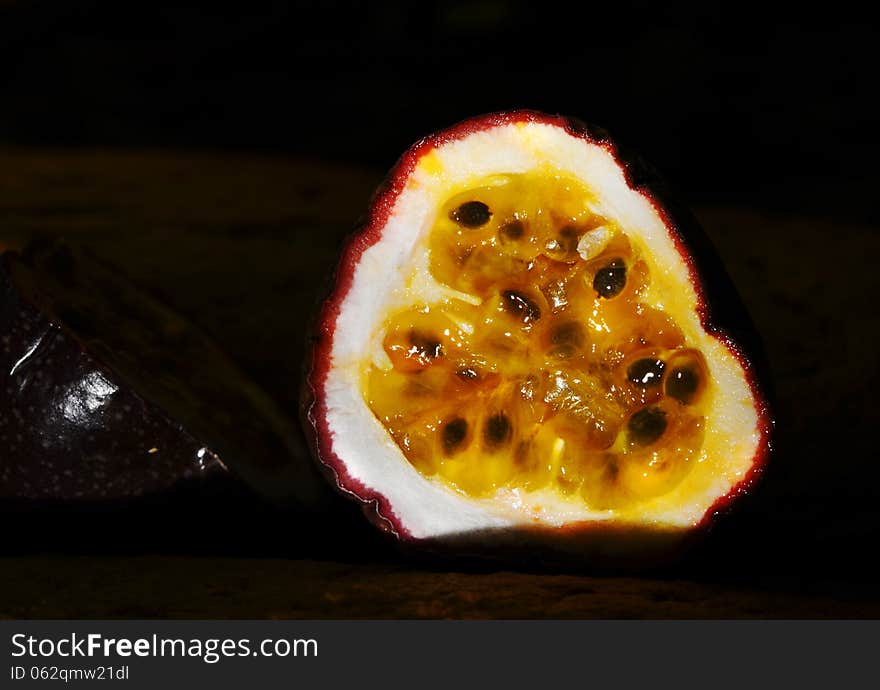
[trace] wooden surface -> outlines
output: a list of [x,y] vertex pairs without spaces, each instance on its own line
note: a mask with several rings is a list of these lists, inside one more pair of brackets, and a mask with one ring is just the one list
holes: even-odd
[[[315,551],[282,545],[284,530],[278,530],[276,558],[221,557],[207,553],[191,556],[177,546],[174,555],[100,555],[90,540],[66,542],[63,554],[45,555],[56,543],[37,537],[0,563],[0,615],[16,617],[110,616],[253,617],[436,617],[749,617],[876,616],[880,608],[874,552],[880,536],[880,467],[874,441],[878,419],[878,327],[874,295],[880,239],[876,229],[846,220],[775,214],[752,209],[705,205],[696,210],[734,279],[766,343],[777,394],[778,448],[759,491],[682,562],[651,577],[598,577],[581,574],[514,573],[516,562],[465,572],[455,565],[425,569],[377,545],[375,560],[362,557],[374,547],[359,531],[357,549],[342,535]],[[332,269],[341,241],[356,223],[380,177],[376,172],[338,164],[210,153],[0,150],[0,245],[17,245],[38,234],[67,237],[86,244],[210,332],[291,414],[295,414],[305,339],[305,321]],[[149,553],[161,553],[161,538],[149,545]]]
[[604,578],[558,574],[533,574],[502,571],[483,573],[425,570],[398,564],[356,563],[286,559],[229,559],[156,556],[118,557],[37,557],[0,561],[0,617],[23,618],[372,618],[654,618],[848,618],[880,615],[880,604],[814,593],[809,595],[672,580],[650,580],[628,577]]

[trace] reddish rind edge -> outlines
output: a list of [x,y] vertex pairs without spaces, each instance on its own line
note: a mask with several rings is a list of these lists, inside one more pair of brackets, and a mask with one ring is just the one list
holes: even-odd
[[361,502],[364,513],[376,526],[403,542],[431,544],[453,541],[463,546],[499,539],[498,532],[419,539],[411,534],[382,493],[365,485],[350,475],[344,461],[334,452],[332,436],[327,420],[325,387],[332,363],[333,334],[341,306],[352,287],[354,271],[364,252],[379,241],[396,202],[422,157],[438,148],[476,133],[512,124],[535,123],[554,126],[605,150],[624,172],[629,187],[644,197],[659,214],[688,270],[690,283],[696,287],[698,313],[703,330],[723,344],[742,366],[757,409],[760,438],[747,475],[707,509],[700,521],[691,527],[682,529],[654,528],[641,524],[606,524],[589,521],[569,523],[557,528],[527,525],[506,530],[517,534],[511,538],[519,543],[544,542],[549,531],[559,541],[579,545],[586,541],[595,542],[642,539],[648,551],[667,554],[680,551],[710,529],[717,519],[728,512],[736,500],[751,491],[764,470],[771,450],[774,421],[751,358],[725,328],[717,325],[688,238],[703,231],[693,218],[676,219],[668,210],[661,182],[643,160],[625,156],[605,131],[576,119],[529,110],[518,110],[488,114],[471,118],[422,139],[403,154],[374,194],[365,218],[344,247],[335,271],[330,292],[320,307],[313,332],[311,364],[304,381],[302,408],[305,429],[320,467],[340,492]]

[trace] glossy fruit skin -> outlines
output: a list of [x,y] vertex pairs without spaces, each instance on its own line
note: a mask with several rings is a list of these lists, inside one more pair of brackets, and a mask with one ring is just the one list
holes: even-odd
[[0,500],[120,502],[134,497],[160,495],[185,486],[206,487],[245,485],[232,492],[253,491],[275,505],[296,510],[323,510],[331,495],[300,446],[298,428],[202,331],[128,281],[122,274],[78,248],[62,242],[34,242],[21,253],[7,252],[0,257]]
[[214,452],[158,408],[127,387],[117,375],[89,353],[75,339],[19,294],[6,267],[13,258],[6,255],[0,265],[0,440],[0,498],[97,501],[123,499],[163,491],[183,481],[227,473]]
[[[695,286],[699,301],[698,310],[704,329],[726,345],[742,365],[757,406],[761,438],[749,471],[727,494],[717,500],[692,530],[653,530],[637,526],[605,526],[595,523],[575,523],[560,529],[532,528],[494,533],[477,533],[450,540],[465,549],[486,550],[493,544],[542,545],[552,541],[562,545],[561,550],[583,551],[585,545],[612,561],[646,561],[678,551],[710,527],[714,519],[729,508],[736,498],[750,491],[763,470],[770,452],[773,421],[767,395],[769,381],[762,343],[733,284],[702,228],[687,208],[680,204],[652,167],[640,157],[627,152],[614,144],[606,131],[576,119],[525,110],[478,116],[420,140],[402,156],[375,194],[364,221],[345,246],[337,266],[333,286],[320,311],[312,340],[312,357],[304,384],[302,403],[303,421],[319,463],[339,491],[360,501],[365,513],[377,526],[405,542],[416,542],[381,492],[364,486],[347,473],[345,462],[333,452],[332,431],[328,426],[323,388],[331,367],[330,351],[336,318],[351,288],[354,270],[365,250],[378,242],[396,201],[422,156],[445,144],[499,126],[521,123],[538,123],[554,126],[605,149],[620,166],[630,187],[644,196],[664,220],[689,271],[688,280]],[[428,544],[447,542],[442,537]]]

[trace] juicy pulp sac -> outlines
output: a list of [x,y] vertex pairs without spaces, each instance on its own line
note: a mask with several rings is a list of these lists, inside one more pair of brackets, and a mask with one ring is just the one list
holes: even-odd
[[680,484],[700,459],[707,411],[712,395],[708,366],[696,343],[689,342],[672,316],[644,299],[653,278],[650,256],[638,238],[598,211],[591,191],[575,179],[552,169],[517,174],[495,175],[447,197],[427,235],[430,275],[449,292],[442,300],[414,302],[387,315],[378,335],[384,356],[366,362],[362,385],[365,400],[409,461],[423,475],[437,479],[471,497],[488,497],[499,489],[542,490],[581,501],[589,510],[623,509],[668,492]]

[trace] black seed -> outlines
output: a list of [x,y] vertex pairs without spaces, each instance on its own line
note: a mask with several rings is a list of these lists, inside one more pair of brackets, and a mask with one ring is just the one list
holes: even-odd
[[573,357],[576,353],[578,349],[582,348],[586,340],[585,331],[580,323],[574,321],[570,321],[558,325],[551,330],[550,339],[552,346],[550,353],[553,356],[560,359],[567,359]]
[[562,345],[556,347],[551,350],[550,354],[555,357],[559,359],[569,359],[575,355],[575,350],[572,346],[566,345]]
[[605,468],[605,476],[606,480],[613,482],[617,480],[620,470],[617,459],[615,457],[611,456],[607,461]]
[[557,242],[560,249],[567,255],[571,255],[576,252],[579,240],[579,237],[577,229],[570,227],[566,227],[559,231]]
[[468,228],[475,228],[483,226],[488,222],[491,216],[491,212],[485,203],[477,201],[470,201],[462,204],[450,213],[450,217],[458,224]]
[[459,448],[467,436],[468,425],[466,420],[459,417],[450,421],[443,427],[442,434],[442,441],[443,449],[446,454],[451,454]]
[[699,387],[700,382],[698,373],[692,367],[684,367],[682,368],[676,368],[671,371],[666,382],[666,394],[684,404],[692,402]]
[[535,458],[530,455],[531,447],[530,443],[527,441],[520,441],[517,445],[513,455],[514,463],[519,469],[531,469],[535,464]]
[[442,344],[434,338],[414,330],[409,333],[409,340],[412,347],[417,351],[414,353],[421,357],[429,359],[435,359],[443,355]]
[[504,444],[510,439],[512,431],[510,422],[504,413],[499,413],[492,416],[488,419],[484,428],[484,437],[487,444],[491,447],[497,447]]
[[577,248],[579,241],[579,232],[577,228],[571,226],[567,226],[559,230],[555,239],[547,243],[546,247],[548,256],[555,260],[565,262],[577,257]]
[[662,379],[665,367],[665,363],[661,359],[647,358],[643,358],[630,365],[627,371],[627,378],[633,383],[647,388],[659,385]]
[[456,250],[453,257],[456,263],[460,266],[464,266],[470,258],[473,253],[474,247],[468,247],[466,248],[460,248]]
[[616,296],[622,291],[626,284],[626,266],[622,259],[616,259],[597,271],[593,281],[593,287],[599,296],[607,299]]
[[521,320],[524,323],[528,323],[538,320],[541,315],[541,311],[538,305],[531,299],[522,293],[512,290],[505,290],[502,294],[504,307],[507,312]]
[[553,328],[550,335],[550,340],[553,345],[566,345],[576,347],[582,347],[585,340],[585,334],[583,326],[579,323],[575,321],[570,321],[561,324]]
[[456,374],[460,379],[472,381],[478,379],[478,372],[472,368],[466,367],[462,367],[457,370]]
[[655,407],[647,407],[633,414],[628,423],[628,438],[634,445],[645,446],[650,445],[659,439],[665,431],[667,426],[666,415],[664,411]]
[[505,239],[515,240],[521,238],[524,233],[524,226],[522,222],[518,220],[512,220],[505,223],[500,229],[500,233]]

